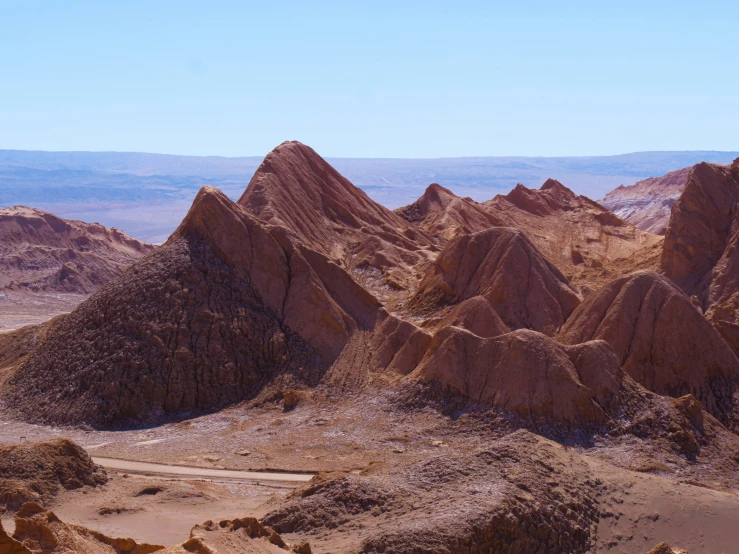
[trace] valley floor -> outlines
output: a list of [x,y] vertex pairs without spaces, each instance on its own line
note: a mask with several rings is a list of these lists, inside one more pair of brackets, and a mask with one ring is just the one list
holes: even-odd
[[[236,407],[217,413],[149,428],[114,431],[101,431],[28,425],[4,415],[0,421],[0,444],[43,440],[67,435],[109,468],[110,483],[98,488],[86,488],[62,493],[51,507],[63,521],[80,524],[111,536],[124,536],[155,544],[173,545],[183,541],[195,523],[248,516],[261,517],[278,508],[303,481],[311,476],[301,472],[321,472],[325,477],[370,475],[377,468],[402,469],[439,460],[448,455],[473,454],[508,433],[500,426],[471,412],[452,418],[429,407],[407,408],[382,393],[334,401],[318,396],[305,399],[289,412],[278,402]],[[728,474],[718,460],[707,458],[688,462],[645,441],[597,436],[565,446],[553,444],[557,452],[583,460],[598,488],[599,517],[594,552],[623,553],[645,552],[663,540],[691,552],[729,553],[739,540],[739,475]],[[321,528],[297,534],[281,533],[290,543],[308,539],[315,553],[338,553],[354,550],[365,529],[377,523],[377,513],[360,513],[338,529]],[[303,475],[270,475],[218,474],[215,470],[296,472]],[[176,465],[181,475],[154,465],[125,464],[119,460]],[[12,529],[12,521],[2,523]]]

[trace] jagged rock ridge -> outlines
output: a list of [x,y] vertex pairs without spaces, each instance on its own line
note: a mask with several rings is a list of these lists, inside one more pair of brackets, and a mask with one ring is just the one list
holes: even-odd
[[518,184],[507,196],[500,195],[480,205],[487,211],[503,222],[507,226],[522,230],[549,261],[558,267],[574,284],[581,286],[598,287],[613,278],[636,269],[657,269],[662,238],[640,230],[615,215],[599,204],[583,196],[579,196],[556,180],[548,179],[538,191]]

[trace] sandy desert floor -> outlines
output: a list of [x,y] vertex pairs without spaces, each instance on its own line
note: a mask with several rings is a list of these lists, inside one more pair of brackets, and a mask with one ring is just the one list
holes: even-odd
[[[147,429],[101,431],[28,425],[3,416],[0,422],[0,442],[37,441],[65,435],[76,441],[101,463],[108,465],[109,483],[97,489],[86,488],[62,493],[50,507],[64,521],[77,523],[112,536],[124,536],[151,543],[171,545],[184,541],[193,525],[204,521],[266,515],[298,487],[311,476],[305,472],[360,473],[379,465],[399,467],[448,452],[472,452],[497,436],[494,427],[467,414],[454,421],[430,408],[399,410],[389,399],[377,394],[336,403],[320,398],[305,401],[289,412],[277,404],[235,407],[218,413]],[[723,474],[720,484],[712,481],[716,469],[709,463],[689,465],[672,458],[655,453],[648,444],[615,444],[598,436],[590,446],[574,445],[562,447],[582,454],[594,476],[603,484],[599,501],[602,514],[598,527],[596,552],[620,553],[645,552],[662,540],[691,552],[731,553],[739,541],[739,485]],[[348,545],[347,530],[323,531],[308,537],[283,534],[288,541],[309,540],[315,553],[342,553]],[[182,475],[162,475],[171,470],[149,465],[122,464],[109,458],[178,465]],[[218,474],[217,470],[298,472],[298,475],[249,476],[242,474]],[[375,517],[369,514],[357,517],[352,524],[360,529],[364,518]],[[644,451],[645,461],[632,453]],[[12,521],[2,521],[12,529]]]

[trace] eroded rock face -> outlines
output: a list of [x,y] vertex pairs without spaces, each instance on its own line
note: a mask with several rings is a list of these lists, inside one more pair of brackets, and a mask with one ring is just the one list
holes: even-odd
[[435,335],[426,356],[411,376],[419,381],[440,383],[453,392],[469,398],[475,403],[489,405],[503,411],[515,413],[523,419],[536,425],[563,423],[573,426],[605,422],[607,416],[594,399],[591,390],[582,384],[576,369],[565,350],[547,336],[533,331],[519,330],[491,339],[484,339],[458,328],[450,327],[440,331]]
[[330,477],[308,485],[290,502],[265,517],[264,522],[280,533],[314,534],[329,529],[346,537],[345,551],[367,553],[391,552],[396,553],[435,552],[452,554],[494,552],[521,554],[531,552],[587,552],[592,543],[592,529],[598,518],[597,489],[586,465],[559,445],[522,431],[492,443],[484,449],[471,454],[451,454],[435,456],[399,469],[396,465],[376,467],[362,475]]
[[0,510],[16,511],[26,502],[48,503],[54,497],[62,491],[76,489],[85,486],[99,486],[108,482],[105,470],[95,464],[83,449],[68,439],[57,439],[53,441],[0,446]]
[[599,203],[621,218],[642,230],[659,235],[664,235],[669,223],[672,206],[682,193],[687,183],[691,168],[684,168],[659,177],[648,178],[629,186],[620,186],[607,194]]
[[643,386],[656,393],[675,397],[690,393],[697,397],[710,412],[726,424],[735,428],[738,421],[735,398],[739,376],[739,361],[728,345],[684,294],[669,279],[652,272],[638,272],[633,275],[616,280],[587,297],[567,321],[555,338],[562,343],[573,345],[592,340],[604,340],[613,348],[624,371]]
[[739,202],[739,159],[731,166],[702,163],[691,169],[685,190],[673,207],[670,223],[666,234],[664,251],[662,257],[662,271],[696,301],[708,318],[738,353],[739,351],[739,257],[737,247],[739,243],[739,218],[736,213]]
[[530,328],[553,336],[581,300],[578,293],[557,268],[543,257],[523,232],[508,228],[493,228],[486,231],[469,235],[463,235],[449,242],[419,286],[418,290],[408,303],[409,310],[418,313],[430,313],[443,306],[457,303],[478,296],[484,297],[500,316],[503,322],[511,329]]
[[295,241],[284,228],[267,228],[217,190],[204,187],[180,227],[161,248],[91,298],[59,323],[9,380],[3,395],[7,403],[29,419],[69,423],[84,422],[107,426],[126,421],[151,421],[162,415],[217,409],[252,396],[278,375],[289,374],[300,383],[315,384],[342,349],[355,330],[372,326],[380,304],[335,264]]
[[662,239],[655,235],[643,231],[626,222],[599,204],[583,196],[579,196],[556,180],[549,179],[537,190],[518,185],[507,196],[500,195],[480,205],[507,226],[522,230],[542,254],[565,274],[569,280],[579,286],[599,287],[610,279],[636,269],[656,269],[659,263],[659,251]]
[[372,289],[374,281],[398,289],[406,289],[416,282],[414,267],[428,263],[435,256],[437,240],[391,211],[374,202],[362,191],[353,185],[309,147],[296,141],[284,142],[267,155],[238,203],[263,222],[283,226],[291,230],[301,241],[364,280],[366,286]]
[[431,234],[449,240],[461,234],[467,234],[482,231],[492,227],[504,226],[503,222],[497,217],[483,209],[480,204],[469,198],[462,198],[457,196],[449,190],[437,184],[431,184],[420,198],[408,206],[396,209],[395,213],[410,223],[414,223]]
[[0,210],[0,289],[7,288],[18,291],[75,293],[80,294],[89,294],[119,275],[129,266],[155,247],[127,236],[117,229],[107,229],[101,225],[63,219],[37,209],[20,206]]

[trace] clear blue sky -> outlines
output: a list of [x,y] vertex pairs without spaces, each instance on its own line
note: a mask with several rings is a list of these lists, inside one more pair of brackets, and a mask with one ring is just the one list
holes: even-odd
[[739,7],[737,1],[686,1],[480,2],[466,1],[290,2],[53,1],[4,0],[0,4],[0,148],[58,150],[118,150],[203,155],[262,155],[284,139],[299,139],[327,156],[412,157],[491,155],[595,155],[647,150],[739,150]]

